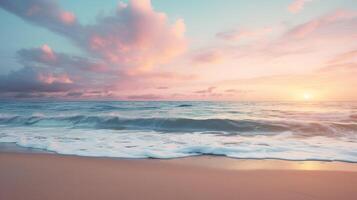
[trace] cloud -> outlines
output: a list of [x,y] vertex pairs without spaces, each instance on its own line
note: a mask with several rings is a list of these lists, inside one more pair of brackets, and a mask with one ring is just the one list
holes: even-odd
[[255,39],[263,37],[271,33],[272,33],[273,29],[270,27],[264,27],[264,28],[253,30],[236,30],[238,29],[226,31],[217,33],[216,36],[217,38],[229,41],[238,41],[246,39]]
[[55,61],[56,59],[56,57],[53,52],[51,48],[46,44],[45,44],[41,47],[42,57],[41,59],[45,61]]
[[357,75],[357,62],[354,63],[352,62],[348,63],[330,64],[320,69],[319,70],[318,72],[326,74],[332,74],[334,75],[344,73],[348,75],[348,77]]
[[73,82],[67,74],[62,74],[45,71],[41,69],[32,67],[25,67],[17,71],[14,71],[7,75],[0,75],[0,93],[7,92],[22,92],[26,93],[37,92],[56,92],[67,91],[73,88],[74,86]]
[[[50,30],[54,32],[59,33],[63,35],[67,35],[75,29],[82,28],[77,22],[74,14],[68,11],[62,9],[57,3],[57,1],[39,0],[28,0],[24,1],[20,0],[0,0],[0,6],[4,9],[18,16],[27,21],[40,26],[45,27]],[[76,37],[80,37],[79,35]]]
[[287,9],[288,9],[288,11],[294,14],[298,13],[299,12],[304,8],[305,4],[313,0],[292,0],[294,1],[290,4],[289,5]]
[[[185,80],[192,79],[192,76],[167,72],[163,69],[155,70],[184,52],[187,46],[185,35],[185,24],[182,18],[172,22],[165,13],[155,11],[152,7],[150,0],[130,0],[128,4],[120,2],[114,12],[108,15],[99,15],[94,24],[82,24],[73,12],[64,9],[54,0],[0,0],[0,7],[9,12],[32,24],[45,28],[68,39],[82,50],[86,56],[76,56],[56,51],[46,44],[36,48],[22,49],[17,52],[17,59],[25,68],[17,73],[24,73],[31,77],[31,87],[24,87],[23,91],[44,92],[54,92],[65,88],[59,87],[59,83],[78,87],[75,90],[91,88],[101,90],[108,89],[134,88],[141,84],[147,86],[153,82],[157,83],[163,80]],[[8,74],[19,82],[24,83],[21,77],[15,73]],[[21,84],[16,84],[8,89],[21,92]],[[64,75],[68,76],[67,81]]]
[[[25,89],[21,91],[22,80],[21,76],[14,76],[17,72],[12,73],[7,76],[12,76],[13,82],[20,81],[16,89],[12,88],[8,88],[9,91],[18,92],[56,92],[60,91],[51,89],[45,90],[43,84],[53,83],[58,82],[67,83],[72,85],[71,90],[77,90],[95,88],[99,90],[128,90],[151,87],[155,85],[166,84],[169,79],[171,85],[181,81],[186,81],[195,79],[197,77],[190,75],[182,74],[162,71],[158,72],[138,72],[132,73],[129,71],[114,71],[109,68],[107,63],[101,63],[101,61],[97,59],[91,59],[77,56],[73,56],[55,51],[49,45],[45,44],[40,47],[27,49],[22,49],[17,52],[17,60],[25,66],[32,66],[30,67],[25,67],[26,71],[26,74],[32,74],[31,78],[32,82],[41,83],[39,87],[31,87],[31,90]],[[102,98],[106,95],[118,95],[115,93],[107,93],[99,95],[89,94],[85,91],[81,97],[95,97]],[[8,83],[4,80],[4,85],[9,85],[13,84],[12,81]],[[67,93],[66,97],[75,97],[73,96],[67,95],[71,93]],[[54,74],[48,72],[55,72]]]
[[[113,13],[99,16],[93,24],[83,24],[72,11],[61,8],[57,1],[47,0],[0,0],[0,7],[18,16],[29,23],[45,28],[67,39],[82,50],[83,56],[70,55],[59,51],[46,44],[36,48],[22,49],[17,52],[16,58],[25,68],[0,77],[0,96],[4,93],[18,92],[16,96],[34,96],[62,94],[69,98],[110,97],[118,96],[129,99],[149,99],[162,98],[165,91],[157,86],[168,87],[178,94],[197,97],[205,97],[219,95],[234,96],[233,94],[242,90],[253,91],[250,87],[244,88],[246,82],[249,86],[264,82],[256,79],[254,83],[245,80],[242,86],[238,84],[223,87],[213,82],[229,77],[243,77],[262,76],[311,71],[321,67],[321,61],[332,60],[329,66],[335,72],[344,73],[350,70],[354,70],[354,66],[347,66],[355,56],[355,44],[357,23],[356,12],[345,10],[339,10],[292,27],[284,26],[284,30],[279,34],[274,25],[274,30],[265,27],[253,29],[234,29],[217,33],[215,37],[227,42],[217,41],[217,46],[204,47],[200,50],[188,53],[191,62],[201,64],[213,64],[203,70],[190,68],[190,65],[179,69],[172,66],[165,68],[164,64],[168,64],[184,52],[187,47],[187,41],[185,37],[185,22],[181,19],[170,21],[165,13],[158,12],[153,9],[149,0],[132,0],[127,3],[120,3]],[[269,77],[269,84],[279,87],[288,81]],[[321,79],[322,74],[332,78],[333,74],[320,72],[315,79]],[[294,76],[294,84],[304,83],[304,79]],[[301,10],[307,1],[296,6],[297,11]],[[213,85],[224,89],[220,90],[209,85]],[[197,89],[206,88],[202,90],[193,91]],[[99,91],[94,94],[90,91]],[[331,85],[327,80],[326,85]],[[336,81],[331,78],[330,82]],[[178,66],[183,63],[178,62]]]
[[158,86],[160,87],[156,87],[156,89],[161,90],[165,90],[170,88],[166,86]]
[[242,90],[232,89],[228,89],[223,92],[225,92],[231,94],[243,94],[248,93],[253,91],[246,90]]
[[143,90],[150,88],[156,88],[161,85],[167,85],[164,87],[174,86],[180,83],[186,83],[189,81],[197,80],[197,76],[183,73],[184,74],[162,71],[158,72],[142,73],[136,73],[132,74],[124,71],[119,75],[121,79],[117,81],[117,83],[110,86],[111,90],[122,91]]
[[334,55],[339,52],[352,48],[356,48],[353,44],[356,38],[355,28],[357,28],[357,12],[352,10],[335,10],[319,17],[309,20],[306,22],[292,27],[286,30],[278,37],[265,44],[253,46],[253,48],[241,50],[247,52],[251,51],[263,57],[267,60],[274,60],[283,59],[287,60],[292,67],[303,58],[306,61],[311,60],[311,61],[319,59],[320,62],[332,55]]
[[349,63],[353,62],[357,63],[357,50],[353,50],[346,52],[338,55],[334,57],[334,58],[329,61],[330,64],[343,63]]
[[83,92],[69,92],[65,95],[68,97],[81,97],[83,94]]
[[91,59],[83,57],[77,56],[72,56],[67,54],[54,51],[49,45],[45,44],[38,48],[22,49],[17,52],[17,57],[18,61],[24,65],[33,65],[50,68],[57,68],[70,71],[71,73],[75,73],[94,72],[98,73],[99,72],[104,72],[108,71],[109,66],[101,60],[95,59]]
[[148,70],[157,65],[169,62],[173,58],[184,52],[186,48],[186,40],[184,36],[185,30],[185,22],[180,18],[171,25],[165,13],[156,12],[152,7],[150,0],[131,0],[128,5],[121,2],[113,15],[98,17],[96,24],[84,25],[77,21],[75,15],[68,11],[63,10],[55,1],[41,0],[29,0],[25,1],[19,0],[1,0],[0,6],[6,10],[20,17],[25,20],[59,34],[69,39],[79,47],[93,56],[101,59],[106,62],[111,63],[115,69],[134,68],[137,70]]
[[[215,41],[215,43],[197,50],[194,53],[190,61],[206,61],[213,64],[203,70],[199,70],[200,76],[205,79],[199,81],[206,84],[203,87],[214,85],[220,88],[253,91],[253,93],[245,94],[247,99],[262,98],[262,96],[268,97],[272,99],[278,99],[284,95],[280,94],[275,97],[268,92],[270,88],[274,93],[279,88],[284,88],[284,84],[290,87],[308,84],[303,79],[309,80],[313,85],[317,85],[319,80],[328,85],[338,90],[336,80],[344,82],[342,76],[335,79],[323,80],[323,76],[333,77],[333,73],[317,73],[315,77],[317,81],[305,75],[298,83],[298,76],[293,77],[295,81],[291,85],[288,80],[278,80],[275,78],[267,78],[268,81],[262,84],[258,78],[249,83],[242,81],[229,85],[219,84],[219,81],[239,79],[245,79],[257,77],[268,77],[284,74],[280,77],[291,77],[285,74],[306,74],[322,68],[326,63],[330,65],[342,64],[346,67],[339,67],[335,72],[340,74],[345,73],[346,77],[351,77],[348,72],[354,73],[353,67],[347,67],[348,63],[356,63],[355,55],[356,41],[357,16],[355,11],[351,10],[336,10],[293,26],[281,25],[281,29],[274,27],[274,34],[264,36],[260,40],[244,43],[236,43]],[[213,51],[224,54],[224,64],[219,63],[209,62]],[[204,55],[201,59],[197,59],[198,55]],[[222,92],[229,96],[231,94]]]
[[[38,48],[22,49],[17,52],[17,60],[24,66],[33,68],[40,73],[48,74],[48,72],[54,72],[57,74],[65,74],[71,77],[71,81],[75,83],[76,87],[83,88],[103,88],[107,87],[114,82],[118,82],[119,74],[115,72],[110,71],[109,66],[101,60],[69,55],[55,51],[49,46],[49,45],[45,44]],[[52,77],[43,78],[43,80],[49,81],[53,79]]]
[[74,24],[76,20],[76,18],[74,14],[70,12],[64,11],[65,12],[61,12],[60,17],[61,21],[66,24]]
[[212,86],[204,90],[201,90],[195,91],[195,93],[200,94],[209,94],[213,93],[213,91],[217,88]]
[[352,22],[354,28],[357,24],[356,19],[357,21],[357,12],[353,11],[345,10],[338,10],[333,12],[315,19],[314,19],[302,24],[295,27],[286,34],[286,36],[297,39],[305,37],[325,28],[333,26],[334,24]]
[[13,96],[15,98],[23,99],[38,98],[47,98],[48,96],[46,94],[42,93],[19,93]]
[[196,64],[202,64],[200,63],[207,64],[213,63],[213,64],[222,62],[224,59],[224,54],[219,50],[208,50],[210,51],[206,51],[195,54],[192,59],[192,62]]
[[[307,54],[320,53],[337,53],[335,51],[345,48],[350,48],[356,38],[356,34],[354,30],[357,28],[357,12],[349,10],[335,10],[319,17],[309,20],[306,22],[290,27],[285,26],[280,28],[276,28],[274,35],[270,35],[268,34],[261,37],[261,40],[250,42],[252,43],[237,44],[231,43],[203,48],[199,50],[199,53],[191,59],[198,61],[215,61],[215,56],[214,52],[219,52],[224,56],[224,60],[235,59],[237,67],[246,57],[249,63],[262,61],[261,65],[265,65],[271,60],[286,59],[293,56],[300,56],[304,55],[306,60]],[[226,39],[233,39],[234,35],[232,31],[232,36],[227,37]],[[275,32],[281,28],[280,33]],[[332,45],[336,48],[331,48]]]
[[160,99],[161,97],[161,96],[153,94],[145,94],[141,95],[131,95],[127,96],[127,99],[136,100],[153,100]]
[[155,12],[151,6],[149,0],[133,0],[125,7],[121,7],[117,10],[116,15],[99,18],[97,23],[86,27],[87,36],[86,43],[81,45],[88,51],[94,55],[99,55],[106,60],[112,63],[117,63],[122,66],[126,66],[138,68],[141,70],[147,70],[158,64],[166,63],[171,59],[182,53],[186,47],[186,41],[184,37],[185,29],[184,21],[181,18],[172,24],[169,24],[167,16],[163,13]]
[[[113,77],[117,78],[117,75],[112,75],[106,71],[106,64],[96,62],[92,59],[68,55],[54,51],[49,45],[45,44],[40,47],[27,49],[22,49],[17,52],[17,59],[24,67],[18,71],[13,71],[6,75],[0,75],[0,97],[29,98],[49,98],[54,97],[58,98],[67,97],[74,97],[72,90],[95,88],[102,89],[107,87],[108,81],[112,81]],[[97,76],[99,72],[101,75]]]

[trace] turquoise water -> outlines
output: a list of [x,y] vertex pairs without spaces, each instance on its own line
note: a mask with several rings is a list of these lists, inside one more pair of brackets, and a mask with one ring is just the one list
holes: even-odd
[[99,156],[129,158],[172,158],[208,154],[220,155],[237,158],[272,158],[294,160],[337,160],[357,162],[357,103],[349,102],[204,102],[97,102],[10,102],[2,101],[0,105],[0,143],[15,143],[20,146],[36,148],[52,151],[62,154],[70,154],[86,156]]

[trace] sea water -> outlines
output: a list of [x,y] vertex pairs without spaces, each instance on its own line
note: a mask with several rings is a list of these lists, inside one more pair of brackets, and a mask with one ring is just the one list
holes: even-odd
[[197,102],[150,101],[146,102],[104,101],[54,102],[50,101],[28,102],[19,102],[1,101],[0,106],[0,143],[15,143],[20,146],[34,148],[56,152],[62,154],[127,158],[173,158],[200,155],[218,155],[236,158],[269,158],[293,160],[333,160],[357,162],[357,103],[351,102]]

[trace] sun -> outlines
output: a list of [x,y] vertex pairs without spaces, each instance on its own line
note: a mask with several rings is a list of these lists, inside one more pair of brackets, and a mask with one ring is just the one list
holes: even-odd
[[306,101],[308,101],[312,99],[314,97],[310,94],[312,93],[305,92],[304,94],[303,92],[303,99]]

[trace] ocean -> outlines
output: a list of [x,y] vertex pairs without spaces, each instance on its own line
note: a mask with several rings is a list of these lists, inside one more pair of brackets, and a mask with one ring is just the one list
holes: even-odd
[[0,143],[13,143],[23,147],[34,148],[69,155],[108,157],[127,158],[175,158],[202,155],[216,155],[236,158],[337,161],[357,162],[357,103],[351,102],[200,102],[149,101],[145,102],[129,101],[86,101],[70,102],[46,101],[32,102],[0,101]]

